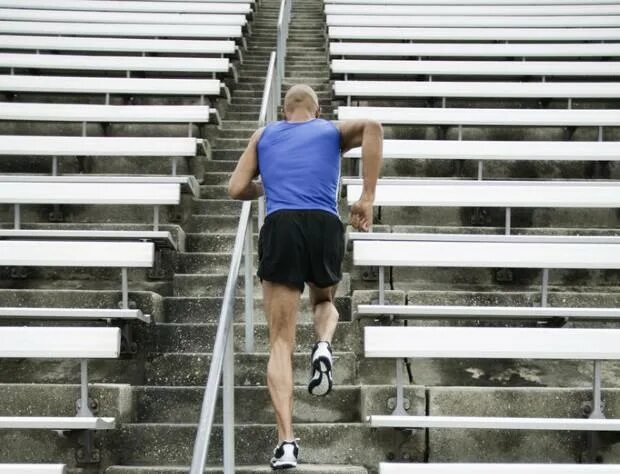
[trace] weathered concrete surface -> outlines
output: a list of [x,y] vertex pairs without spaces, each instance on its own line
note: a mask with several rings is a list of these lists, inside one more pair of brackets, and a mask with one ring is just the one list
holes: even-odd
[[[429,462],[578,462],[586,447],[584,434],[579,432],[553,431],[495,430],[428,429]],[[583,418],[583,405],[591,402],[591,390],[570,388],[504,388],[438,387],[428,389],[428,415],[535,417]],[[603,453],[605,462],[618,462],[612,453],[617,452],[620,436],[616,433],[606,433],[603,437]],[[605,390],[603,394],[607,415],[615,419],[620,401],[620,390]]]

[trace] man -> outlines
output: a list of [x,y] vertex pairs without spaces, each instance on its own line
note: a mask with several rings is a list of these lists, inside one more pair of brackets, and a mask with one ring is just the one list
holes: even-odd
[[[268,366],[268,386],[275,411],[279,440],[270,465],[276,470],[297,466],[299,448],[292,427],[293,393],[292,355],[294,351],[297,314],[304,283],[308,284],[317,341],[311,354],[312,374],[308,388],[312,395],[325,396],[332,390],[332,355],[331,342],[339,316],[333,303],[337,285],[341,278],[341,265],[344,253],[344,227],[337,213],[337,196],[340,172],[340,155],[352,148],[362,146],[363,176],[363,190],[361,198],[351,208],[349,223],[358,230],[368,231],[372,223],[375,189],[381,163],[383,134],[381,124],[372,120],[347,121],[336,125],[319,118],[320,108],[316,93],[309,86],[300,84],[289,88],[284,101],[285,120],[271,123],[253,134],[229,182],[228,191],[232,199],[253,200],[266,193],[266,218],[259,237],[259,276],[262,283],[264,306],[269,329],[270,355]],[[260,175],[263,183],[252,181]]]

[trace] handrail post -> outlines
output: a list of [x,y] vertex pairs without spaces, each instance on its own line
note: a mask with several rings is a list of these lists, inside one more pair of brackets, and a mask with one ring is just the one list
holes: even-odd
[[245,239],[245,258],[244,262],[245,268],[245,280],[244,284],[245,296],[245,353],[251,353],[254,349],[254,332],[253,309],[254,297],[253,299],[254,276],[253,236],[253,228],[251,217],[248,222]]
[[[223,372],[223,460],[224,474],[235,474],[235,429],[234,400],[234,332],[232,324],[227,337],[224,359]],[[234,312],[234,305],[230,305],[230,313]],[[231,320],[233,316],[231,313]]]

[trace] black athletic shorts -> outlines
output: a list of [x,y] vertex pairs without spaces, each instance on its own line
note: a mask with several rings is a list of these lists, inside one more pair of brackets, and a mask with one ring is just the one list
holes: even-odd
[[342,277],[341,267],[345,248],[344,240],[345,228],[339,217],[329,212],[320,210],[280,210],[272,213],[267,216],[259,235],[258,249],[259,261],[258,275],[260,279],[296,287],[303,293],[304,282],[310,282],[320,288],[329,287],[339,282]]

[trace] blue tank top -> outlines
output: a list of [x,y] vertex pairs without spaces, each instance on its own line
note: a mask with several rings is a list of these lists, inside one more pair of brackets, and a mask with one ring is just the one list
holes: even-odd
[[340,131],[329,121],[318,118],[304,122],[290,122],[284,121],[272,122],[264,129],[257,146],[259,172],[261,176],[266,198],[266,215],[284,209],[293,210],[323,210],[338,215],[337,206],[337,196],[340,171]]

